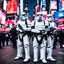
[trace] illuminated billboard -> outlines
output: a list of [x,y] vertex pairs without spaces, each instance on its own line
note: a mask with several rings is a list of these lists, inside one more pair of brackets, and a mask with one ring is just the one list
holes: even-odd
[[60,11],[58,12],[54,12],[54,16],[55,22],[58,22],[58,18],[60,18],[64,16],[64,12]]
[[64,1],[64,0],[60,0],[60,2]]
[[62,10],[64,10],[64,1],[62,1]]
[[7,9],[7,14],[17,13],[17,6],[18,0],[8,0]]
[[46,0],[41,0],[41,8],[42,12],[44,10],[46,10]]
[[59,11],[62,11],[62,4],[63,3],[59,2]]
[[57,1],[50,1],[50,10],[57,10]]
[[3,24],[5,23],[5,19],[6,19],[5,15],[2,11],[1,9],[0,12],[0,23]]
[[59,5],[59,11],[64,11],[64,0],[60,0]]
[[41,0],[42,4],[46,4],[46,0]]

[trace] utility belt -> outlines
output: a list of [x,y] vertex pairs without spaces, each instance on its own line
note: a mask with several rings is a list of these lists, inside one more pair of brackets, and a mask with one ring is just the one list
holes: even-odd
[[30,35],[30,31],[27,31],[23,32],[19,32],[18,35],[19,35],[19,39],[23,42],[23,37],[26,35],[30,36],[28,35]]
[[23,37],[27,34],[25,34],[21,32],[18,34],[17,40],[19,38],[22,43],[23,41]]
[[33,39],[35,36],[39,45],[42,44],[42,40],[43,38],[47,39],[46,36],[47,35],[43,32],[44,33],[39,32],[41,33],[33,33]]
[[37,35],[42,35],[43,36],[47,34],[46,31],[47,30],[32,30],[32,35],[34,36],[35,35],[39,36]]
[[42,42],[43,36],[39,35],[37,36],[35,36],[39,45],[43,43]]

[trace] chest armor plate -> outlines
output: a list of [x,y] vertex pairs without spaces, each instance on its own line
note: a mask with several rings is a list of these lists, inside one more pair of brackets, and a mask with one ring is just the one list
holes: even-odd
[[36,19],[35,24],[35,29],[40,30],[44,30],[45,28],[44,21],[40,22],[39,23]]
[[26,26],[25,21],[20,21],[17,23],[21,26],[22,26],[23,29],[27,27]]

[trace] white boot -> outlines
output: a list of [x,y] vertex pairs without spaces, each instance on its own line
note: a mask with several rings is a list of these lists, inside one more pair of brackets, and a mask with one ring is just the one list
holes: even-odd
[[52,57],[48,58],[47,59],[47,60],[54,61],[55,61],[57,60]]
[[51,46],[49,50],[48,48],[48,51],[47,60],[54,61],[55,61],[57,60],[53,58],[52,55],[52,49]]
[[24,62],[28,62],[30,60],[30,56],[29,53],[30,53],[28,49],[29,48],[26,44],[25,47],[25,57]]
[[23,48],[18,46],[17,51],[17,57],[13,58],[16,60],[19,59],[23,57],[22,53],[23,51],[22,52]]
[[42,59],[43,64],[44,63],[46,63],[48,62],[44,59]]
[[38,59],[36,58],[34,58],[33,62],[38,62]]
[[33,50],[34,54],[34,58],[33,62],[38,62],[38,48],[36,47],[35,46]]
[[46,54],[45,51],[46,51],[45,47],[44,47],[40,49],[40,61],[41,59],[43,63],[47,63],[46,59],[45,58]]
[[44,37],[42,43],[40,46],[41,47],[40,50],[40,61],[41,59],[43,63],[47,63],[46,58],[46,41]]

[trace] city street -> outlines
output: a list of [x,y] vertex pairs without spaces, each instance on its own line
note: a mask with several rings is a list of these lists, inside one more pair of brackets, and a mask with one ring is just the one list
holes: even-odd
[[[26,63],[23,63],[23,59],[25,58],[23,57],[23,59],[19,59],[19,60],[14,60],[14,58],[16,56],[16,49],[12,48],[11,46],[7,46],[1,49],[0,49],[0,64],[42,64],[42,62],[39,60],[39,62],[38,63],[33,63],[33,53],[32,53],[32,50],[31,50],[31,58],[30,61]],[[55,62],[48,61],[48,63],[47,64],[64,64],[64,49],[62,48],[62,49],[58,48],[53,50],[53,57],[56,58],[57,61]],[[23,52],[23,56],[24,56],[24,52]],[[31,49],[33,49],[31,48]]]
[[[64,64],[64,0],[0,0],[0,64],[41,64],[45,63],[50,64]],[[49,59],[52,60],[53,61],[47,61],[49,60]],[[53,49],[53,54],[52,52],[52,47]],[[23,58],[17,59],[20,57],[21,57]],[[56,62],[51,62],[54,61]],[[36,63],[33,62],[38,62]],[[22,50],[23,48],[23,52]],[[23,53],[23,57],[22,56]],[[53,58],[52,56],[53,55]],[[56,61],[55,60],[56,58]]]

